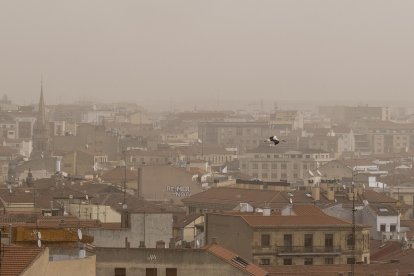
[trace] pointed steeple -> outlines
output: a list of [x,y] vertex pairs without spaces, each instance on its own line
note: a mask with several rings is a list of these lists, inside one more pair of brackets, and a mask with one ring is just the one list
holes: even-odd
[[41,90],[39,102],[38,108],[37,121],[39,125],[45,125],[46,123],[45,112],[45,108],[43,92],[43,81],[41,78]]
[[44,101],[43,88],[43,81],[41,81],[41,90],[38,108],[37,118],[33,126],[33,134],[32,138],[33,146],[33,150],[31,154],[32,159],[35,158],[42,158],[49,153],[50,142],[49,131],[48,123],[46,119],[46,114]]

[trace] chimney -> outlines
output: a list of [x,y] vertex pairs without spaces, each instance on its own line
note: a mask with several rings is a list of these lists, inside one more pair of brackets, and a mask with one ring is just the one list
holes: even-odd
[[318,186],[313,186],[312,189],[312,197],[315,201],[319,201],[320,199],[320,187]]
[[144,241],[140,241],[139,246],[139,248],[146,248],[145,243]]
[[175,242],[174,238],[170,238],[169,247],[170,248],[175,248]]
[[156,243],[156,248],[165,248],[165,242],[162,240],[158,240]]
[[270,216],[271,214],[271,208],[267,206],[263,208],[263,216]]
[[327,197],[329,201],[333,201],[335,198],[335,194],[334,187],[332,186],[328,186],[327,193]]

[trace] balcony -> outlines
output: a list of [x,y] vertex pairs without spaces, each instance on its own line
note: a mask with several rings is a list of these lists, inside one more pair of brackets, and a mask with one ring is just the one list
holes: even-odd
[[321,246],[303,247],[305,246],[273,246],[271,247],[254,247],[253,254],[257,255],[262,254],[276,254],[279,256],[300,256],[321,255],[340,255],[342,251],[340,246],[329,247]]
[[276,253],[280,256],[306,255],[340,255],[341,253],[341,247],[339,246],[334,247],[316,246],[307,247],[303,246],[279,246],[277,247],[276,248]]

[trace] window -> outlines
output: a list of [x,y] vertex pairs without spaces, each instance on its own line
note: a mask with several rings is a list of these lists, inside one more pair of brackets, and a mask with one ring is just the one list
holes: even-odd
[[353,258],[347,258],[347,264],[355,264],[355,259]]
[[268,178],[268,174],[266,173],[262,173],[262,177],[263,179]]
[[292,259],[290,258],[286,258],[285,260],[284,258],[283,264],[286,265],[292,265]]
[[257,163],[253,163],[252,166],[253,169],[258,169],[258,164]]
[[381,232],[385,232],[386,230],[386,225],[385,224],[381,224],[380,226],[380,230]]
[[334,259],[330,257],[331,258],[325,258],[325,264],[333,264],[334,263]]
[[305,234],[304,237],[304,243],[305,249],[308,253],[309,252],[312,250],[313,242],[313,235],[311,234]]
[[261,237],[261,246],[264,247],[269,247],[270,245],[270,235],[268,234],[262,234]]
[[325,249],[331,251],[332,251],[333,247],[333,234],[325,234]]
[[291,250],[292,246],[292,235],[290,234],[285,234],[284,237],[284,244],[285,250]]
[[286,163],[282,163],[281,165],[281,169],[287,169],[287,164]]
[[115,268],[114,271],[114,276],[126,276],[126,268]]
[[146,274],[144,275],[149,276],[157,276],[157,269],[155,268],[146,268]]
[[277,163],[272,163],[271,166],[272,169],[277,169]]
[[177,273],[177,268],[166,268],[166,276],[175,276],[179,275]]
[[262,163],[262,169],[267,170],[268,168],[268,164],[266,163]]
[[261,259],[260,263],[262,264],[260,265],[270,265],[270,259]]
[[347,237],[347,244],[348,248],[352,248],[354,245],[354,241],[352,233],[351,235],[350,233]]
[[396,232],[396,225],[395,224],[391,224],[390,227],[390,232]]
[[313,258],[305,258],[304,261],[304,265],[312,265],[313,263]]

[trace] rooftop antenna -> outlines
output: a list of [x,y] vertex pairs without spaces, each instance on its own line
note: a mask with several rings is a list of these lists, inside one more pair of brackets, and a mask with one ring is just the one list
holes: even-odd
[[42,247],[41,236],[41,232],[39,231],[37,231],[37,245],[40,249]]

